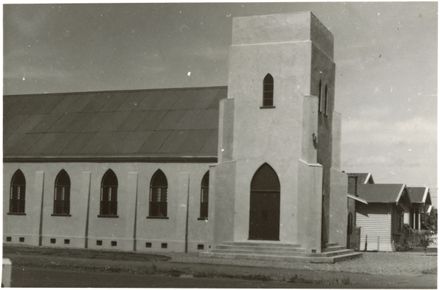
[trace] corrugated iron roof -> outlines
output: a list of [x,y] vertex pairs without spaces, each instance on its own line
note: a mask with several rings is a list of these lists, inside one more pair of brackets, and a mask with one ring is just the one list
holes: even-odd
[[424,203],[431,204],[431,200],[429,190],[429,188],[425,187],[407,187],[408,192],[410,197],[411,203]]
[[227,97],[227,87],[157,89],[128,91],[114,91],[4,96],[4,157],[25,159],[49,157],[53,159],[67,157],[71,158],[92,157],[163,157],[167,158],[178,157],[217,157],[218,111],[220,99]]
[[360,184],[358,187],[358,196],[363,199],[370,203],[396,203],[400,198],[402,194],[402,191],[405,191],[405,184]]

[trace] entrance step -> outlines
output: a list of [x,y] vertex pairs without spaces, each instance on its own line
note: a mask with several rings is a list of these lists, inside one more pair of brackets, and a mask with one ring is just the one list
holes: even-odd
[[270,241],[270,242],[263,241],[263,242],[257,241],[259,242],[255,242],[251,241],[253,242],[225,242],[219,245],[219,246],[223,246],[230,247],[230,246],[237,247],[260,248],[289,248],[287,249],[296,248],[300,248],[300,244],[282,243],[278,243]]
[[293,261],[301,261],[315,263],[332,263],[361,256],[362,254],[335,244],[330,245],[321,253],[306,253],[304,248],[297,244],[280,243],[272,242],[248,241],[250,242],[225,242],[216,246],[215,248],[207,252],[200,252],[199,256],[235,259],[253,259],[270,260]]

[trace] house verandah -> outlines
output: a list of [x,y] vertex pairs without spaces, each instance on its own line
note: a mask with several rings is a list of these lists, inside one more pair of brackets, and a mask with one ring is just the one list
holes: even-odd
[[409,211],[405,213],[404,220],[405,223],[410,225],[411,229],[420,230],[426,229],[424,222],[425,216],[431,212],[433,206],[431,200],[430,191],[428,187],[407,187],[409,194],[411,202],[411,207]]

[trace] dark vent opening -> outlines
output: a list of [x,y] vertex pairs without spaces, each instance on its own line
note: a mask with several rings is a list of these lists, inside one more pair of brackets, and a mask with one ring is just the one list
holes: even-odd
[[95,245],[102,246],[102,240],[97,240],[96,243],[97,244]]
[[147,248],[151,248],[152,247],[152,243],[150,242],[146,242],[145,247]]
[[117,241],[111,241],[111,246],[117,246]]
[[168,246],[168,244],[166,243],[161,243],[161,248],[167,248]]
[[197,247],[198,250],[204,250],[204,245],[202,244],[198,244]]
[[64,239],[64,244],[70,244],[70,239]]
[[6,236],[6,241],[9,242],[13,241],[12,240],[12,239],[9,235],[7,238]]
[[19,240],[19,242],[24,242],[25,240],[25,238],[24,237],[20,237]]
[[56,239],[55,238],[51,238],[50,241],[51,244],[55,244],[56,243]]

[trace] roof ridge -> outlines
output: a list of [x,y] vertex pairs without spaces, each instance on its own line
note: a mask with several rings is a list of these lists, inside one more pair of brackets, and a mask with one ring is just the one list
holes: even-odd
[[116,90],[108,90],[90,91],[86,91],[64,92],[42,93],[19,94],[12,94],[10,95],[4,94],[3,97],[32,96],[41,96],[60,95],[83,94],[100,93],[104,93],[127,92],[136,92],[147,91],[170,90],[198,90],[207,89],[222,88],[226,88],[227,90],[228,86],[226,85],[222,85],[224,86],[215,86],[193,87],[177,87],[155,88],[138,89]]

